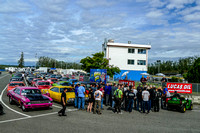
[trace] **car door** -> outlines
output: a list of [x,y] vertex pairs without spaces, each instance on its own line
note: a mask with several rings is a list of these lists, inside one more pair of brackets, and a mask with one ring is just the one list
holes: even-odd
[[59,88],[58,87],[54,87],[50,89],[50,96],[54,101],[58,101],[59,102],[60,101],[58,97],[59,95]]
[[17,102],[19,105],[20,103],[20,98],[21,100],[20,91],[22,91],[18,88],[14,90],[14,94],[13,97],[16,103]]

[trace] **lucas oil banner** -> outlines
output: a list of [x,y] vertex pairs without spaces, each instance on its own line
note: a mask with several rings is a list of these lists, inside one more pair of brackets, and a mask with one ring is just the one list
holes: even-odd
[[190,93],[191,95],[192,91],[192,84],[180,83],[167,83],[167,87],[170,93],[174,93],[174,91],[177,91],[177,93]]
[[90,81],[94,82],[98,82],[98,83],[102,82],[106,83],[106,81],[107,69],[90,69]]

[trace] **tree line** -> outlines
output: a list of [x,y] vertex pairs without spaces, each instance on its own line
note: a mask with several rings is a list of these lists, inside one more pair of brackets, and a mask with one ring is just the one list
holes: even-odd
[[159,70],[161,71],[158,71],[164,74],[179,74],[183,75],[184,78],[190,82],[195,83],[199,83],[200,81],[200,57],[196,56],[193,57],[181,58],[180,59],[176,61],[172,61],[168,60],[169,61],[155,62],[148,65],[148,73],[152,75],[154,75],[159,72],[157,71]]
[[73,62],[69,62],[59,61],[55,59],[49,57],[43,56],[39,57],[39,58],[36,64],[37,68],[40,67],[48,67],[55,68],[70,69],[79,69],[81,68],[81,64]]

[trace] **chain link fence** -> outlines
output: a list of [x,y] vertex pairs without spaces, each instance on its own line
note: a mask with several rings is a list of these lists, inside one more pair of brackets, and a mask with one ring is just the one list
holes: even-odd
[[192,94],[200,94],[200,84],[198,83],[192,83]]

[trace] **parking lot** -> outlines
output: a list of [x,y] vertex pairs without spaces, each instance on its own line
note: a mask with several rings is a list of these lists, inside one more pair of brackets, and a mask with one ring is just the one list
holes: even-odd
[[10,75],[6,73],[2,73],[0,76],[0,101],[4,108],[5,114],[0,116],[0,133],[8,133],[13,132],[20,133],[27,132],[31,133],[40,132],[44,133],[48,132],[89,132],[93,133],[104,132],[150,132],[154,133],[157,132],[183,132],[187,133],[191,132],[195,132],[199,133],[200,131],[199,123],[200,123],[200,105],[195,105],[192,111],[189,110],[184,113],[173,111],[162,110],[158,113],[152,112],[149,114],[142,114],[138,112],[134,111],[131,113],[123,112],[123,115],[116,114],[108,107],[104,106],[104,110],[102,111],[103,115],[94,115],[93,113],[89,113],[85,111],[79,111],[71,105],[67,106],[67,117],[59,117],[57,113],[60,110],[61,106],[59,103],[53,103],[52,109],[43,109],[31,110],[27,112],[23,112],[17,105],[10,105],[5,90],[10,78]]

